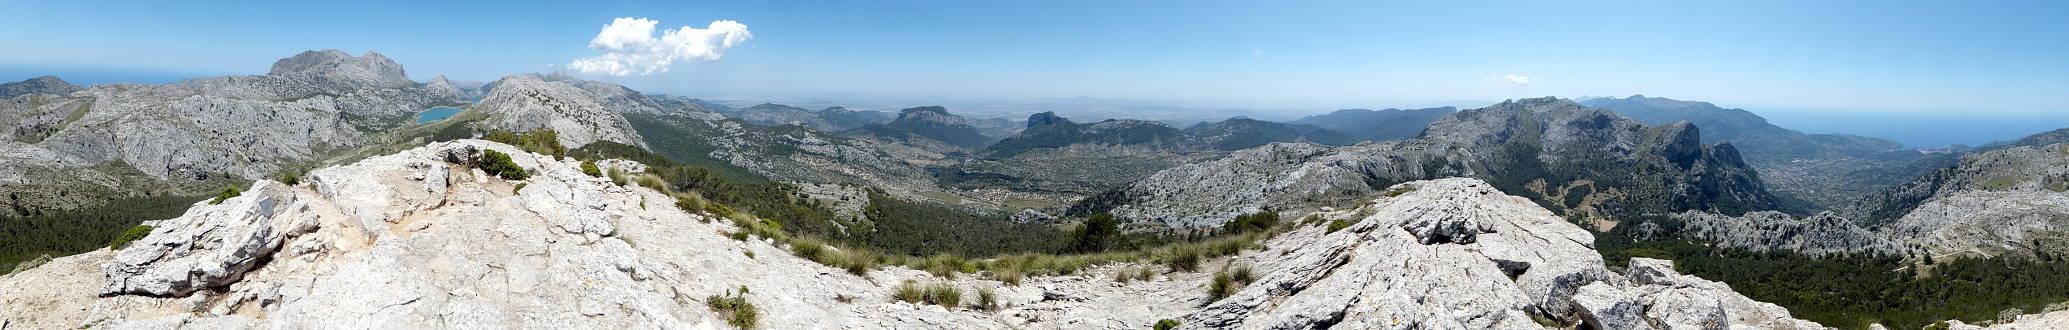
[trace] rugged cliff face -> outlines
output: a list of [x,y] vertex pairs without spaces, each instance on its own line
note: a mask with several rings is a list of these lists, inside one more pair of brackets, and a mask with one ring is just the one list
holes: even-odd
[[[667,195],[582,174],[573,160],[558,161],[487,141],[450,141],[313,172],[302,186],[263,181],[244,194],[216,204],[201,203],[181,217],[150,223],[158,229],[125,249],[63,257],[0,279],[0,309],[37,312],[0,314],[0,326],[25,328],[452,327],[719,327],[723,321],[706,306],[709,297],[747,287],[746,301],[760,307],[763,328],[1137,328],[1174,318],[1189,328],[1227,327],[1259,328],[1328,326],[1538,329],[1539,321],[1618,328],[1693,327],[1817,328],[1772,305],[1753,302],[1716,283],[1676,274],[1670,263],[1639,258],[1623,273],[1606,269],[1590,244],[1590,234],[1521,198],[1508,196],[1475,179],[1416,181],[1395,187],[1408,192],[1369,201],[1360,207],[1318,214],[1326,221],[1351,224],[1338,231],[1321,224],[1304,225],[1227,260],[1209,260],[1204,268],[1253,265],[1256,281],[1217,301],[1204,297],[1212,275],[1168,270],[1143,281],[1115,283],[1112,275],[1144,266],[1125,264],[1093,267],[1077,275],[1031,278],[1016,286],[976,278],[943,279],[895,266],[859,276],[793,256],[767,240],[729,240],[732,224],[677,210]],[[996,289],[1003,309],[990,311],[889,302],[892,289],[907,279]],[[482,149],[504,152],[533,175],[518,182],[491,177],[469,164]]]
[[1506,191],[1529,197],[1547,207],[1597,217],[1703,210],[1732,214],[1761,210],[1788,210],[1782,201],[1770,194],[1729,144],[1701,145],[1697,128],[1684,122],[1654,128],[1606,111],[1582,108],[1566,99],[1542,98],[1509,101],[1487,108],[1457,112],[1435,121],[1421,138],[1341,147],[1279,143],[1238,151],[1225,158],[1165,170],[1122,189],[1079,203],[1078,212],[1109,211],[1130,219],[1160,222],[1177,227],[1208,227],[1239,214],[1265,209],[1292,209],[1341,204],[1377,194],[1395,182],[1459,176],[1481,178]]

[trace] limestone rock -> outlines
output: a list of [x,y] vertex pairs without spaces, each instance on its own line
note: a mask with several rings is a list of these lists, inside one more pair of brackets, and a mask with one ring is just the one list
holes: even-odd
[[[1286,328],[1540,328],[1533,316],[1573,323],[1627,324],[1634,316],[1647,324],[1710,324],[1783,329],[1802,324],[1777,307],[1751,302],[1720,284],[1673,273],[1669,263],[1639,259],[1627,275],[1609,272],[1590,245],[1591,235],[1522,198],[1503,194],[1477,179],[1450,179],[1404,183],[1414,191],[1317,216],[1357,222],[1333,233],[1320,226],[1303,226],[1228,259],[1205,261],[1203,268],[1254,265],[1258,278],[1223,300],[1208,302],[1201,289],[1213,281],[1211,272],[1165,271],[1144,280],[1118,284],[1113,275],[1161,266],[1125,263],[1090,266],[1078,274],[1027,278],[1017,287],[974,276],[942,279],[921,271],[890,265],[861,276],[796,257],[775,241],[728,239],[733,224],[671,207],[639,207],[674,204],[666,194],[578,173],[578,164],[479,139],[445,142],[314,171],[310,184],[292,187],[268,181],[219,205],[200,205],[183,217],[155,222],[161,229],[129,249],[62,257],[1,279],[0,309],[40,312],[0,314],[0,323],[29,328],[321,328],[338,327],[403,328],[715,328],[724,323],[701,299],[745,286],[763,316],[762,328],[953,328],[964,329],[1141,328],[1167,318],[1183,318],[1187,327]],[[894,287],[908,280],[995,290],[1000,310],[889,302]],[[448,160],[482,150],[503,151],[534,175],[522,181],[502,180]],[[1415,233],[1420,218],[1446,219],[1437,224],[1472,224],[1473,240],[1428,241]]]
[[184,296],[196,290],[226,285],[238,279],[279,248],[285,237],[302,234],[316,229],[317,223],[306,202],[297,199],[287,186],[271,181],[260,181],[249,191],[216,205],[198,204],[182,217],[158,222],[150,236],[132,243],[129,248],[117,251],[112,261],[103,272],[107,280],[105,294],[139,294],[165,296]]
[[645,142],[620,113],[605,106],[610,99],[561,81],[546,81],[535,75],[511,75],[496,81],[492,90],[475,106],[476,110],[489,115],[486,124],[490,128],[513,131],[524,131],[536,129],[551,129],[557,132],[561,144],[572,147],[581,146],[597,141],[610,141],[644,147]]

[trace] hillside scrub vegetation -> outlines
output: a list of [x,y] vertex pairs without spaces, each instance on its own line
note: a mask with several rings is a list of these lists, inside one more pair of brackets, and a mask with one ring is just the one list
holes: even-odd
[[35,215],[19,216],[0,216],[0,269],[8,269],[19,263],[46,254],[60,256],[81,253],[107,247],[121,234],[136,227],[143,221],[178,217],[194,204],[209,199],[199,196],[155,196],[115,199],[102,206],[70,210],[43,212]]
[[1957,319],[1973,323],[1998,319],[1999,313],[2009,309],[2041,311],[2051,304],[2069,301],[2069,261],[2001,257],[1912,262],[1896,256],[1810,256],[1789,252],[1763,252],[1714,247],[1686,240],[1633,240],[1624,229],[1638,226],[1620,226],[1610,233],[1597,233],[1597,247],[1612,266],[1622,266],[1633,256],[1672,260],[1679,272],[1729,284],[1733,290],[1759,301],[1773,303],[1789,309],[1794,316],[1837,328],[1862,328],[1876,322],[1894,329],[1918,329],[1938,320]]
[[1207,235],[1123,234],[1117,226],[1124,220],[1098,214],[1068,233],[1051,225],[1011,222],[1004,213],[975,211],[925,202],[906,201],[877,191],[869,191],[870,202],[863,210],[861,220],[839,217],[819,201],[806,197],[797,186],[781,182],[738,180],[702,166],[685,165],[669,157],[640,147],[605,141],[570,150],[569,156],[590,161],[613,158],[635,161],[648,166],[646,174],[621,174],[629,181],[675,196],[679,209],[725,218],[740,229],[730,234],[734,239],[769,238],[799,257],[861,275],[880,265],[904,266],[951,278],[960,274],[979,274],[1016,286],[1022,277],[1071,274],[1090,266],[1118,262],[1150,262],[1178,271],[1197,271],[1202,260],[1232,255],[1259,246],[1256,242],[1296,224],[1279,222],[1276,214],[1246,214],[1243,220]]

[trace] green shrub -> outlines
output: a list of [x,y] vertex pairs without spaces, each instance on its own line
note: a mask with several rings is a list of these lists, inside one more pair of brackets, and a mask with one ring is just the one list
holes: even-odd
[[603,173],[602,172],[593,161],[586,160],[581,163],[580,167],[583,173],[592,177],[602,177]]
[[1137,279],[1146,281],[1154,279],[1154,277],[1156,274],[1155,270],[1150,266],[1140,267],[1138,271]]
[[1210,286],[1208,294],[1211,301],[1217,301],[1234,293],[1255,280],[1252,269],[1246,265],[1237,265],[1216,273]]
[[1122,269],[1115,272],[1114,280],[1118,283],[1126,284],[1134,280],[1133,276],[1137,273],[1130,269]]
[[923,268],[933,275],[949,279],[955,279],[956,273],[964,271],[967,266],[974,266],[968,264],[965,259],[952,255],[944,254],[940,254],[933,257],[927,258],[922,262],[925,264]]
[[627,176],[627,172],[618,168],[613,168],[608,171],[608,176],[614,184],[614,185],[623,186],[628,182]]
[[522,180],[529,177],[525,170],[513,162],[510,155],[493,150],[487,150],[485,149],[477,159],[476,163],[485,173],[511,180]]
[[928,303],[951,308],[959,306],[962,298],[962,290],[949,282],[941,282],[929,286],[926,290],[926,302]]
[[300,179],[298,175],[291,173],[287,173],[281,178],[280,182],[287,185],[291,186],[295,186],[300,184]]
[[1170,319],[1163,319],[1156,322],[1153,326],[1153,330],[1165,330],[1174,329],[1182,324],[1178,321]]
[[512,193],[513,195],[518,194],[521,190],[527,186],[527,183],[519,183],[513,187]]
[[1024,276],[1019,269],[1007,268],[1005,269],[999,269],[992,271],[992,275],[993,279],[999,281],[1008,286],[1016,286],[1020,284],[1021,280]]
[[1349,227],[1352,223],[1348,221],[1344,220],[1334,220],[1329,223],[1326,233],[1332,233]]
[[235,187],[227,187],[219,193],[209,204],[214,205],[220,204],[230,198],[241,196],[241,190]]
[[1279,216],[1277,212],[1267,210],[1251,214],[1238,215],[1237,217],[1223,224],[1222,231],[1227,234],[1238,234],[1252,232],[1260,232],[1270,230],[1277,226],[1280,221]]
[[1212,282],[1208,289],[1208,293],[1209,301],[1217,301],[1227,296],[1233,292],[1234,286],[1233,278],[1227,272],[1217,272],[1213,277]]
[[882,255],[874,250],[859,248],[841,249],[839,266],[854,275],[865,275],[869,270],[873,269]]
[[1121,235],[1118,226],[1118,221],[1108,214],[1100,213],[1091,216],[1079,227],[1071,233],[1070,243],[1067,248],[1069,252],[1088,253],[1101,252],[1111,248],[1113,244]]
[[1249,283],[1254,281],[1255,279],[1252,268],[1247,265],[1237,265],[1230,271],[1232,279],[1233,280],[1240,283]]
[[1940,321],[1935,323],[1930,324],[1922,328],[1924,330],[1948,330],[1952,326],[1945,321]]
[[980,310],[996,310],[998,306],[995,293],[993,289],[986,287],[981,287],[976,290],[978,296],[977,301],[972,304],[972,308]]
[[906,280],[896,290],[892,296],[895,301],[899,301],[917,304],[926,301],[927,297],[927,292],[921,288],[913,280]]
[[139,225],[125,231],[116,237],[109,245],[112,249],[117,250],[123,249],[130,245],[131,242],[147,237],[154,229],[152,226],[144,225]]
[[757,308],[746,300],[746,295],[748,291],[747,287],[742,286],[737,294],[731,293],[707,297],[707,303],[711,310],[719,314],[730,325],[737,328],[746,329],[754,328],[759,317]]
[[1176,246],[1168,249],[1169,253],[1162,261],[1165,266],[1175,270],[1190,272],[1198,270],[1198,265],[1202,258],[1202,252],[1196,247],[1188,245]]
[[792,241],[792,250],[793,254],[802,258],[827,265],[828,254],[824,245],[814,240],[799,239]]

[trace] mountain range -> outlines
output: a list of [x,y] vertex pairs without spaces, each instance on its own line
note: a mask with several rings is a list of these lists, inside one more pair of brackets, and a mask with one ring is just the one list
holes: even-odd
[[[763,104],[737,108],[688,96],[653,94],[561,73],[514,74],[486,83],[410,79],[401,65],[379,54],[322,50],[280,59],[265,75],[200,78],[159,85],[126,83],[78,86],[49,75],[0,86],[0,183],[8,209],[0,217],[0,288],[0,306],[99,306],[0,316],[0,327],[304,327],[352,323],[396,327],[447,327],[455,320],[505,326],[705,327],[738,317],[749,300],[768,309],[760,325],[782,328],[825,326],[1025,328],[1141,327],[1167,320],[1189,327],[1393,327],[1395,319],[1435,328],[1573,328],[1901,326],[2015,310],[2049,312],[2069,242],[2069,128],[1974,148],[1911,150],[1877,138],[1789,131],[1745,110],[1663,98],[1515,99],[1479,109],[1343,110],[1284,123],[1239,117],[1181,128],[1155,121],[1116,118],[1082,124],[1046,111],[1020,120],[964,117],[937,105],[887,112]],[[1909,281],[1949,281],[1938,297],[1889,299],[1884,310],[1834,312],[1828,303],[1863,300],[1818,278],[1738,277],[1719,264],[1768,267],[1852,267]],[[909,298],[900,291],[919,285],[986,289],[990,306]],[[451,117],[419,123],[417,113],[437,106],[461,109]]]

